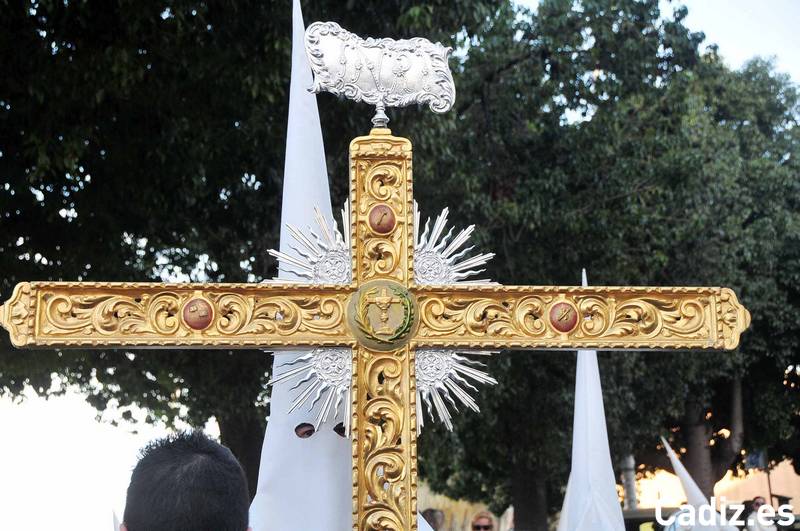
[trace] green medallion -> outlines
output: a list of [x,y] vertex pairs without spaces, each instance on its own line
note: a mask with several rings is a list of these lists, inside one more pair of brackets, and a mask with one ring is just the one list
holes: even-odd
[[348,321],[354,334],[361,344],[376,350],[386,351],[398,349],[406,344],[414,327],[416,311],[416,303],[413,297],[403,285],[393,281],[380,280],[367,283],[352,296],[348,308]]

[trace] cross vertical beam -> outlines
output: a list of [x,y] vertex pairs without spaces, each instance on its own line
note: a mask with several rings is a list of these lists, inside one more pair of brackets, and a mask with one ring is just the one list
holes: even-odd
[[[388,129],[373,129],[370,135],[354,139],[350,146],[350,216],[354,282],[360,291],[367,290],[361,299],[372,303],[374,308],[351,306],[349,318],[354,326],[372,336],[375,341],[362,341],[354,350],[352,386],[353,530],[358,531],[391,529],[416,531],[416,389],[413,352],[407,344],[397,348],[397,341],[381,343],[383,330],[399,330],[409,335],[411,324],[405,331],[396,321],[413,323],[416,309],[412,304],[407,305],[403,316],[391,311],[399,299],[392,291],[398,284],[409,288],[413,278],[413,208],[411,143],[406,139],[393,137]],[[367,322],[370,318],[384,325],[373,329]]]

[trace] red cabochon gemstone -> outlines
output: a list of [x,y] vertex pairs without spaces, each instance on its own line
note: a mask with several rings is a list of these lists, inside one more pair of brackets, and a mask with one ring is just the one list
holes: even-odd
[[369,212],[368,221],[371,230],[379,234],[386,234],[392,231],[396,225],[396,217],[394,212],[388,205],[382,204],[378,204]]
[[574,329],[578,322],[578,312],[574,306],[565,302],[559,302],[552,306],[549,313],[550,322],[553,327],[560,332],[565,333]]
[[196,298],[188,301],[183,308],[183,321],[191,328],[197,330],[202,330],[206,328],[211,324],[213,316],[213,311],[211,305],[203,299]]

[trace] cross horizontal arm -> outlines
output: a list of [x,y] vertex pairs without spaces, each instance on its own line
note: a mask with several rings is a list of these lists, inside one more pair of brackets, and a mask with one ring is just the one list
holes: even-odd
[[413,287],[419,309],[419,325],[411,344],[416,347],[554,349],[733,349],[738,346],[740,334],[750,325],[750,314],[738,301],[733,291],[727,288],[705,287],[690,288],[676,287],[559,287],[470,285],[453,287]]
[[304,346],[352,346],[356,344],[346,322],[346,308],[351,289],[346,287],[287,284],[202,284],[33,282],[17,284],[10,300],[0,307],[0,324],[9,331],[12,343],[17,347],[160,348],[176,347],[211,348],[241,348],[254,347],[275,349]]

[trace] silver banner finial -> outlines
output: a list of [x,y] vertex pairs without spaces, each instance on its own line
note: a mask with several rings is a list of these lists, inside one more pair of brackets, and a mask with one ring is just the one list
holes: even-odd
[[372,121],[375,127],[386,127],[389,119],[385,112],[386,107],[400,107],[416,104],[427,104],[432,111],[442,113],[450,109],[455,102],[455,87],[447,59],[452,49],[439,43],[433,43],[423,38],[396,40],[388,38],[378,39],[371,38],[363,39],[332,22],[316,22],[309,26],[306,32],[306,49],[314,76],[312,91],[316,93],[325,91],[357,101],[362,101],[376,106],[376,114]]

